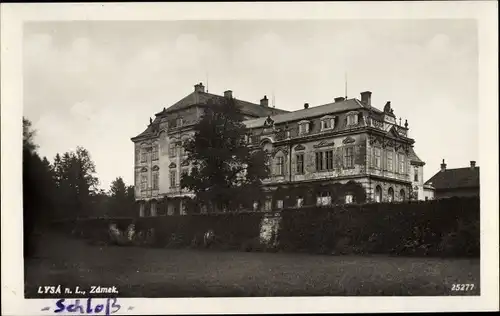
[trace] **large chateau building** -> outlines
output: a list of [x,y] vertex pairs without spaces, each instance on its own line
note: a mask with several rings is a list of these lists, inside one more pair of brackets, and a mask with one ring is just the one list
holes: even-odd
[[[309,204],[354,203],[396,201],[411,199],[424,199],[423,162],[414,151],[414,141],[409,135],[408,121],[397,120],[390,102],[380,110],[371,104],[371,91],[361,92],[360,99],[335,98],[333,102],[317,106],[310,106],[306,103],[302,109],[291,112],[270,107],[266,95],[258,104],[235,99],[245,119],[244,124],[248,127],[247,142],[249,146],[262,147],[269,155],[271,176],[262,182],[268,197],[263,201],[255,201],[254,210],[268,210],[285,207],[298,207]],[[193,196],[179,187],[181,175],[191,169],[185,161],[182,142],[194,135],[193,126],[202,116],[209,100],[233,97],[231,91],[227,91],[221,96],[205,92],[202,83],[195,85],[193,92],[173,105],[156,114],[145,131],[132,139],[135,146],[135,194],[140,216],[184,214],[185,200]]]

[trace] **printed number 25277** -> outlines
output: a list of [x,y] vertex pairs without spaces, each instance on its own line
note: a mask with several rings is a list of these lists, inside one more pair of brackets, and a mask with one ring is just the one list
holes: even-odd
[[469,291],[473,289],[474,288],[474,284],[454,284],[453,283],[451,291]]

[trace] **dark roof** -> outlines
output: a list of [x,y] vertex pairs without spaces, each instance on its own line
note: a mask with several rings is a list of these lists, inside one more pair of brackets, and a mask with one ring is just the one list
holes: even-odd
[[[207,104],[210,99],[216,102],[225,98],[222,96],[199,91],[194,91],[163,111],[156,113],[156,117],[153,122],[140,134],[132,138],[133,141],[135,138],[150,136],[154,134],[154,128],[159,122],[161,117],[170,113],[188,108],[194,105],[202,105]],[[242,114],[243,114],[255,117],[265,117],[282,113],[288,113],[288,111],[271,107],[267,107],[238,99],[236,99],[236,104],[240,107]]]
[[419,164],[423,165],[425,164],[418,156],[415,152],[413,147],[411,147],[409,151],[409,154],[410,162]]
[[[223,96],[213,94],[204,92],[195,91],[185,97],[163,111],[155,114],[158,116],[187,108],[193,105],[197,105],[206,104],[210,99],[216,102],[224,98]],[[287,113],[288,111],[283,110],[271,107],[267,107],[238,99],[236,97],[236,104],[240,106],[243,113],[253,116],[260,117],[282,113]]]
[[441,171],[437,173],[431,178],[424,183],[428,185],[432,185],[437,190],[443,189],[447,189],[466,188],[479,187],[479,167],[465,167],[467,168],[448,169]]
[[154,121],[153,119],[153,123],[148,125],[146,129],[143,132],[136,136],[131,139],[134,139],[145,136],[149,136],[154,134],[154,128],[158,123],[159,125],[160,118],[156,117]]
[[[356,99],[348,99],[343,101],[330,103],[305,109],[298,110],[291,112],[271,116],[276,125],[285,122],[297,121],[314,117],[340,112],[359,109],[370,109],[376,113],[380,114],[382,112],[376,108],[365,105],[364,103]],[[244,121],[245,125],[249,128],[253,128],[262,126],[267,118],[265,117]]]

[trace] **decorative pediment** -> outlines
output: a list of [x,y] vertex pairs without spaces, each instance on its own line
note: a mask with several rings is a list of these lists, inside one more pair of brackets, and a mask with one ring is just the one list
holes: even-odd
[[304,146],[300,144],[294,147],[295,151],[298,151],[305,150],[305,146]]
[[314,144],[314,148],[319,148],[323,147],[334,146],[334,141],[330,141],[324,140],[319,143],[315,145]]
[[394,126],[388,131],[388,135],[398,138],[400,137],[400,135],[396,128]]
[[354,143],[355,141],[355,139],[350,136],[346,137],[343,141],[343,144],[347,144]]
[[398,151],[401,149],[406,153],[407,153],[409,152],[409,148],[408,144],[402,143],[398,143],[397,145],[396,143],[395,150]]
[[186,159],[181,162],[181,166],[189,166],[189,161]]
[[383,144],[384,149],[386,147],[395,147],[396,145],[396,141],[392,139],[385,139],[384,143]]
[[142,167],[141,170],[141,172],[147,172],[148,171],[147,167]]
[[159,169],[160,168],[156,165],[152,167],[153,172],[154,171],[158,171]]
[[279,148],[274,148],[272,152],[272,154],[273,158],[275,156],[280,152],[281,152],[285,155],[289,154],[288,153],[288,149],[285,147],[277,147]]
[[176,168],[177,167],[175,163],[173,161],[169,166],[169,168]]

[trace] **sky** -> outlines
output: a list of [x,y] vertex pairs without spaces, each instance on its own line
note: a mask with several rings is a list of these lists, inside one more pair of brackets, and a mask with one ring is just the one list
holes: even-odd
[[235,98],[257,103],[265,95],[274,100],[275,106],[290,111],[303,108],[304,102],[314,106],[332,102],[335,97],[344,96],[347,81],[347,96],[359,98],[362,91],[372,91],[372,104],[380,109],[390,100],[396,116],[408,120],[410,137],[415,138],[415,151],[425,163],[424,178],[429,180],[439,169],[443,158],[449,168],[467,167],[472,159],[480,166],[478,140],[478,38],[475,20],[448,20],[387,20],[205,21],[112,21],[32,22],[24,24],[23,45],[23,115],[32,121],[37,133],[35,140],[39,147],[39,153],[52,161],[55,154],[75,150],[78,145],[88,149],[95,164],[101,188],[107,190],[114,179],[120,175],[127,184],[133,184],[134,150],[131,138],[142,132],[148,125],[150,117],[192,92],[196,83],[203,82],[211,93],[220,94],[231,89]]

